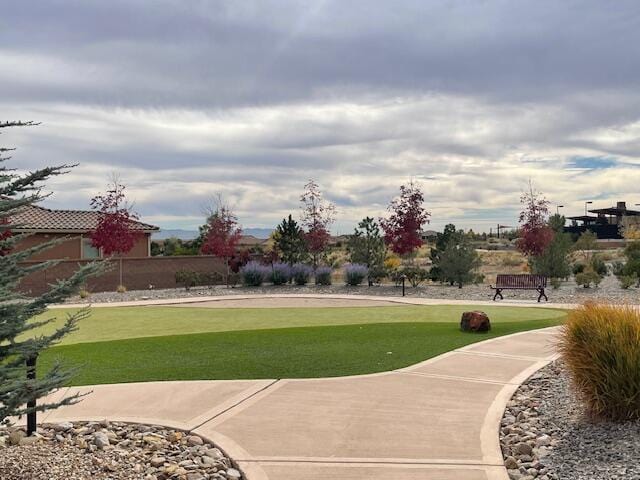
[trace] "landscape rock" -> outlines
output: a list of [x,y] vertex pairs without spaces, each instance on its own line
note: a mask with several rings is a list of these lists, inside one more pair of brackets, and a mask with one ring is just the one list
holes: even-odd
[[244,478],[233,462],[219,449],[199,436],[160,426],[121,423],[104,421],[100,422],[65,422],[60,424],[39,426],[39,433],[27,438],[24,430],[0,426],[0,480],[6,480],[231,480],[239,480]]
[[500,439],[505,465],[511,480],[611,480],[640,478],[640,421],[633,421],[620,424],[590,421],[572,391],[567,373],[559,361],[551,364],[530,377],[516,392],[508,403],[501,423]]
[[460,329],[465,332],[488,332],[491,327],[489,318],[487,314],[483,312],[479,311],[469,311],[462,314],[460,325]]

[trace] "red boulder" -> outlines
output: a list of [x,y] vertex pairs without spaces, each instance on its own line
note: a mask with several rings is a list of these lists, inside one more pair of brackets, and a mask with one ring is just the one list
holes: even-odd
[[485,312],[479,311],[469,311],[462,314],[460,325],[461,330],[467,332],[488,332],[491,327],[489,318]]

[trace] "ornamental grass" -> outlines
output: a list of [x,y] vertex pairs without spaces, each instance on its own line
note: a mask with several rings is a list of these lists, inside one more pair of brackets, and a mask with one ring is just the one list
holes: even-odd
[[586,408],[589,415],[594,419],[602,420],[623,421],[640,419],[640,307],[628,305],[609,305],[594,303],[588,303],[570,312],[562,330],[559,346],[563,359],[569,371],[573,386]]

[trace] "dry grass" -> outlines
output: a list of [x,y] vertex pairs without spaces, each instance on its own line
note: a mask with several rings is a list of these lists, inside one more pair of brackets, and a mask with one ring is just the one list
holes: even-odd
[[633,306],[588,303],[570,313],[563,328],[559,344],[564,361],[569,370],[574,387],[587,409],[587,413],[593,418],[620,421],[640,419],[640,308]]
[[528,267],[526,259],[522,254],[516,251],[486,251],[480,250],[479,253],[482,264],[479,271],[485,276],[485,283],[490,283],[494,282],[497,274],[514,274],[528,272]]

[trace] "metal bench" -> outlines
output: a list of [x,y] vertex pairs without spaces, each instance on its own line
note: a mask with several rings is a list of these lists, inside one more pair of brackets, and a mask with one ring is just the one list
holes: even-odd
[[523,274],[498,274],[496,281],[496,286],[490,285],[491,289],[495,290],[494,301],[499,297],[503,299],[502,290],[536,290],[539,294],[537,301],[540,302],[543,297],[547,302],[548,300],[545,291],[547,284],[547,277],[543,275]]

